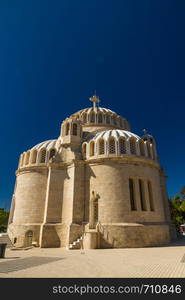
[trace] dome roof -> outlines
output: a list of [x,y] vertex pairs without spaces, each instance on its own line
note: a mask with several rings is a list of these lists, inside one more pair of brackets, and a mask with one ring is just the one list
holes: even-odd
[[73,116],[79,115],[79,117],[86,113],[89,114],[93,112],[96,113],[100,112],[104,114],[108,114],[107,113],[112,115],[114,115],[112,114],[117,115],[115,112],[109,109],[100,107],[88,107],[90,108],[86,108],[79,111],[73,114],[72,116],[75,115]]
[[100,139],[101,138],[103,138],[106,142],[110,137],[114,137],[117,141],[120,137],[125,137],[123,138],[128,139],[132,137],[133,137],[137,140],[141,139],[140,137],[133,133],[129,131],[116,129],[112,129],[114,130],[101,131],[103,132],[98,133],[94,136],[92,140],[95,140],[96,141]]
[[54,140],[48,140],[40,143],[31,148],[31,150],[40,150],[44,148],[44,149],[48,150],[53,149],[57,149],[58,147],[58,140],[56,139],[52,139]]

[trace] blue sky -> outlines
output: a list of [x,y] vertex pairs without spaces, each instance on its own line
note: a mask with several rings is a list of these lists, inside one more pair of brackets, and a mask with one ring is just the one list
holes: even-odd
[[131,125],[131,130],[140,136],[144,127],[156,138],[158,151],[161,163],[166,170],[168,177],[168,191],[170,196],[178,192],[185,183],[185,112],[185,20],[184,16],[185,6],[185,1],[159,0],[64,0],[0,1],[0,100],[1,104],[0,115],[1,140],[0,197],[0,206],[8,208],[14,188],[15,176],[19,155],[24,151],[42,141],[58,137],[62,120],[74,112],[91,105],[88,99],[96,90],[102,101],[101,105],[117,112],[128,119]]

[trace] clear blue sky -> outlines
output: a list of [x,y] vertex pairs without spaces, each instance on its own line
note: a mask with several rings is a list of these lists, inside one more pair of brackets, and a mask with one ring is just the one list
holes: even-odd
[[185,32],[185,1],[165,0],[58,0],[51,1],[47,0],[14,1],[0,0],[0,102],[1,153],[0,184],[0,205],[8,208],[13,190],[15,179],[15,172],[20,154],[39,142],[58,137],[62,120],[76,111],[92,105],[88,100],[95,90],[102,100],[101,105],[117,112],[128,119],[131,124],[131,130],[141,136],[143,128],[147,128],[149,132],[155,136],[161,163],[167,171],[168,179],[168,190],[170,196],[178,192],[185,183]]

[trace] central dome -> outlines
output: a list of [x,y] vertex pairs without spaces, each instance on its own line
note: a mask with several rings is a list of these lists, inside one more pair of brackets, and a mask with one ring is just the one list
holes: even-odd
[[96,104],[100,102],[99,98],[96,97],[98,96],[94,96],[90,98],[90,101],[94,103],[92,107],[83,109],[71,115],[70,118],[75,118],[79,120],[81,120],[83,126],[105,126],[127,130],[129,131],[130,130],[130,126],[127,120],[113,111],[109,109],[97,106]]

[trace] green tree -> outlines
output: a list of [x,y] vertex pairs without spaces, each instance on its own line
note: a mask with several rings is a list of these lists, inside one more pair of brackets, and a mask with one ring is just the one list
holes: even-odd
[[10,212],[6,211],[2,208],[0,208],[0,232],[2,232],[6,231],[8,223],[9,213]]
[[175,195],[173,198],[169,199],[170,208],[171,212],[172,221],[175,225],[178,232],[179,230],[179,225],[184,224],[185,222],[185,186],[180,190],[179,194]]

